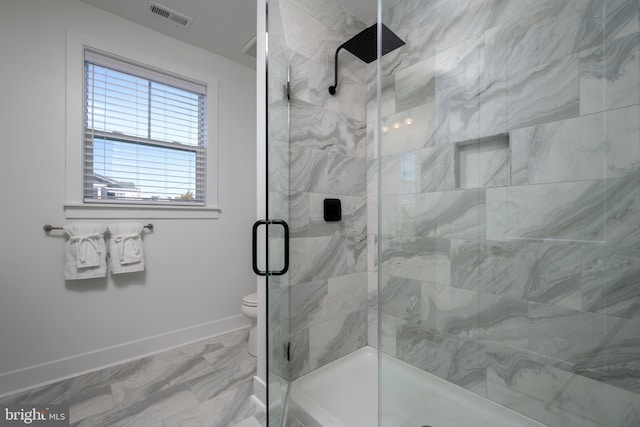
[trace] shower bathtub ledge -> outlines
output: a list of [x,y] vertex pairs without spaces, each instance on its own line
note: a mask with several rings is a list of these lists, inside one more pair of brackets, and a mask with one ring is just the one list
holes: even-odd
[[[544,425],[471,392],[384,354],[381,383],[384,390],[381,426],[413,427],[427,425],[435,427],[456,427],[467,425],[478,427],[545,427]],[[293,381],[289,387],[288,412],[306,427],[357,427],[378,425],[378,351],[370,347],[365,347]]]

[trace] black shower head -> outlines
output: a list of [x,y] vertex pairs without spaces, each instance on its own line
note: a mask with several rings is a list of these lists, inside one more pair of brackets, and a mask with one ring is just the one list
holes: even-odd
[[[377,23],[357,34],[342,45],[342,47],[366,63],[370,63],[377,59]],[[399,37],[382,23],[382,56],[400,47],[405,44]]]
[[[359,33],[344,43],[336,50],[335,59],[335,84],[329,88],[329,92],[333,95],[335,95],[338,82],[338,52],[343,48],[351,53],[366,63],[370,63],[377,59],[377,36],[378,24],[374,24]],[[401,39],[387,27],[381,23],[382,29],[382,56],[404,45],[406,43]]]

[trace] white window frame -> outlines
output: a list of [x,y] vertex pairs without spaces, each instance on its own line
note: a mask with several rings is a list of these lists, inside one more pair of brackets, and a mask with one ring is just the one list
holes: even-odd
[[[68,28],[67,33],[66,105],[66,197],[64,205],[65,217],[69,219],[79,219],[112,218],[116,219],[157,218],[211,219],[219,217],[220,210],[218,206],[218,79],[204,70],[199,70],[171,62],[170,60],[151,56],[142,51],[118,45]],[[83,137],[84,97],[84,48],[105,52],[110,55],[139,63],[178,76],[199,82],[207,87],[206,108],[207,138],[206,143],[206,206],[199,206],[120,204],[84,202],[83,185],[83,159],[84,141]]]

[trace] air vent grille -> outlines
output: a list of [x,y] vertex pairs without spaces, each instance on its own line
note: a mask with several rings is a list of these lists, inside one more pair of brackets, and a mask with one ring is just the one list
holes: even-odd
[[183,14],[177,12],[167,7],[151,1],[149,4],[149,11],[154,14],[165,19],[187,28],[190,26],[194,19]]

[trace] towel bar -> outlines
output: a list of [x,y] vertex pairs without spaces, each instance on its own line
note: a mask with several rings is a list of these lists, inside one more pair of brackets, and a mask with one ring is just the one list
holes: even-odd
[[[53,230],[62,230],[63,228],[64,227],[57,226],[53,226],[49,224],[47,224],[43,226],[43,230],[46,232],[49,232]],[[143,227],[151,231],[153,231],[154,227],[155,226],[151,223],[144,225]]]

